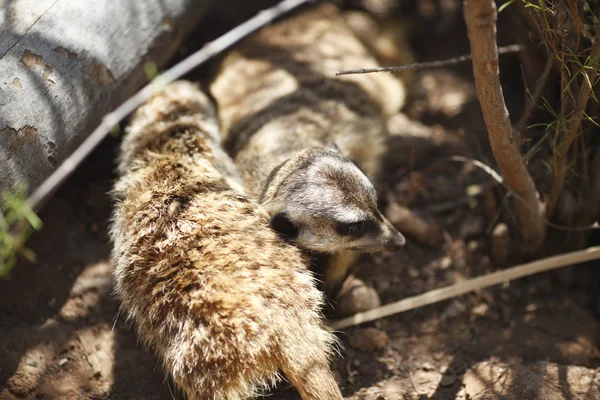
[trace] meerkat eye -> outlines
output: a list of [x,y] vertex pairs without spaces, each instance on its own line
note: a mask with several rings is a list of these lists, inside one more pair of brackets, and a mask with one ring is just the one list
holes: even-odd
[[286,212],[280,212],[272,217],[270,221],[270,225],[273,230],[279,234],[282,239],[287,240],[294,240],[298,238],[299,234],[299,229],[290,219]]
[[341,222],[337,224],[337,231],[340,235],[345,236],[359,237],[364,235],[368,229],[368,225],[367,221],[357,221],[349,223]]

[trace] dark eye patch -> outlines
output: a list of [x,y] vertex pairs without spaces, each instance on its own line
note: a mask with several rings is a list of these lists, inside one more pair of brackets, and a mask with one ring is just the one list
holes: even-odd
[[299,229],[291,220],[286,212],[280,212],[272,217],[270,221],[270,225],[273,230],[277,232],[282,239],[287,240],[294,240],[298,238],[299,234]]
[[379,228],[377,224],[373,221],[369,220],[360,220],[362,221],[350,222],[351,223],[343,222],[338,222],[336,228],[337,231],[340,235],[345,236],[355,237],[356,238],[364,236],[368,234],[377,232]]

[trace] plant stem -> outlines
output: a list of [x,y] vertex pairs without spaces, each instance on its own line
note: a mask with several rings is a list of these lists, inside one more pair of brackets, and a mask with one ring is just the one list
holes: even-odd
[[554,152],[555,155],[553,161],[554,166],[552,184],[545,215],[550,216],[553,212],[560,196],[564,184],[565,176],[567,170],[569,151],[575,139],[580,135],[582,122],[586,116],[585,112],[588,101],[593,95],[593,85],[596,79],[600,61],[600,29],[597,29],[595,39],[591,49],[591,53],[589,61],[590,68],[589,73],[585,70],[581,70],[583,75],[573,109],[575,113],[564,131],[564,138]]
[[524,251],[529,254],[534,253],[544,240],[546,230],[543,217],[543,206],[540,200],[532,178],[527,170],[519,152],[519,144],[514,135],[502,92],[499,78],[498,51],[496,41],[496,7],[493,0],[466,0],[464,4],[464,12],[473,59],[473,70],[478,97],[487,129],[492,150],[507,185],[517,194],[515,206],[520,223],[521,232],[524,242]]

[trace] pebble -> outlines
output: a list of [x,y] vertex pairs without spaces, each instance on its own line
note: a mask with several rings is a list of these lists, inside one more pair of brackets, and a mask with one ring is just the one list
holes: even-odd
[[509,227],[503,223],[498,223],[493,230],[491,236],[491,254],[494,261],[499,265],[506,264],[510,256],[512,249]]
[[368,310],[374,308],[379,307],[381,303],[379,296],[376,290],[359,279],[352,279],[348,288],[337,300],[337,306],[336,310],[338,315],[342,317],[355,314],[359,312]]
[[421,369],[425,371],[430,371],[435,369],[434,365],[429,362],[423,362],[421,366]]
[[355,331],[348,339],[348,342],[351,347],[363,351],[368,351],[381,350],[385,348],[389,342],[389,338],[386,332],[375,328],[366,328]]
[[455,300],[444,310],[440,318],[444,321],[445,320],[452,319],[457,317],[463,314],[467,311],[467,307],[461,302],[457,300]]
[[441,386],[450,386],[454,384],[457,380],[457,377],[454,375],[444,375],[441,380],[440,383]]
[[451,267],[453,263],[452,257],[446,256],[440,260],[440,268],[443,269],[447,269]]
[[467,244],[467,248],[471,251],[474,252],[479,248],[479,244],[478,241],[474,240],[470,240]]
[[468,239],[479,236],[482,234],[485,228],[485,219],[481,216],[470,216],[465,219],[460,228],[460,233],[462,238]]
[[482,303],[476,306],[471,309],[471,314],[474,315],[479,316],[483,316],[487,313],[489,309],[489,305],[485,303]]

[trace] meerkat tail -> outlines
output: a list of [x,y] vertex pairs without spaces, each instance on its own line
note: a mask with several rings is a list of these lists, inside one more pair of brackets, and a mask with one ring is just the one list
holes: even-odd
[[301,395],[302,399],[307,400],[321,400],[325,399],[336,400],[342,399],[338,386],[328,363],[322,361],[328,358],[329,349],[323,347],[323,338],[304,338],[304,340],[296,342],[289,346],[284,346],[283,370],[288,378]]
[[176,82],[138,109],[133,116],[121,147],[119,178],[112,193],[115,201],[111,231],[113,250],[115,292],[128,319],[133,322],[141,342],[154,353],[177,386],[191,400],[241,400],[250,398],[271,387],[280,380],[280,371],[284,371],[299,390],[304,400],[341,400],[342,396],[329,367],[333,335],[323,327],[321,312],[323,298],[300,250],[284,242],[270,227],[267,213],[257,204],[234,190],[224,174],[235,173],[233,165],[218,145],[218,128],[212,104],[204,93],[191,83]]

